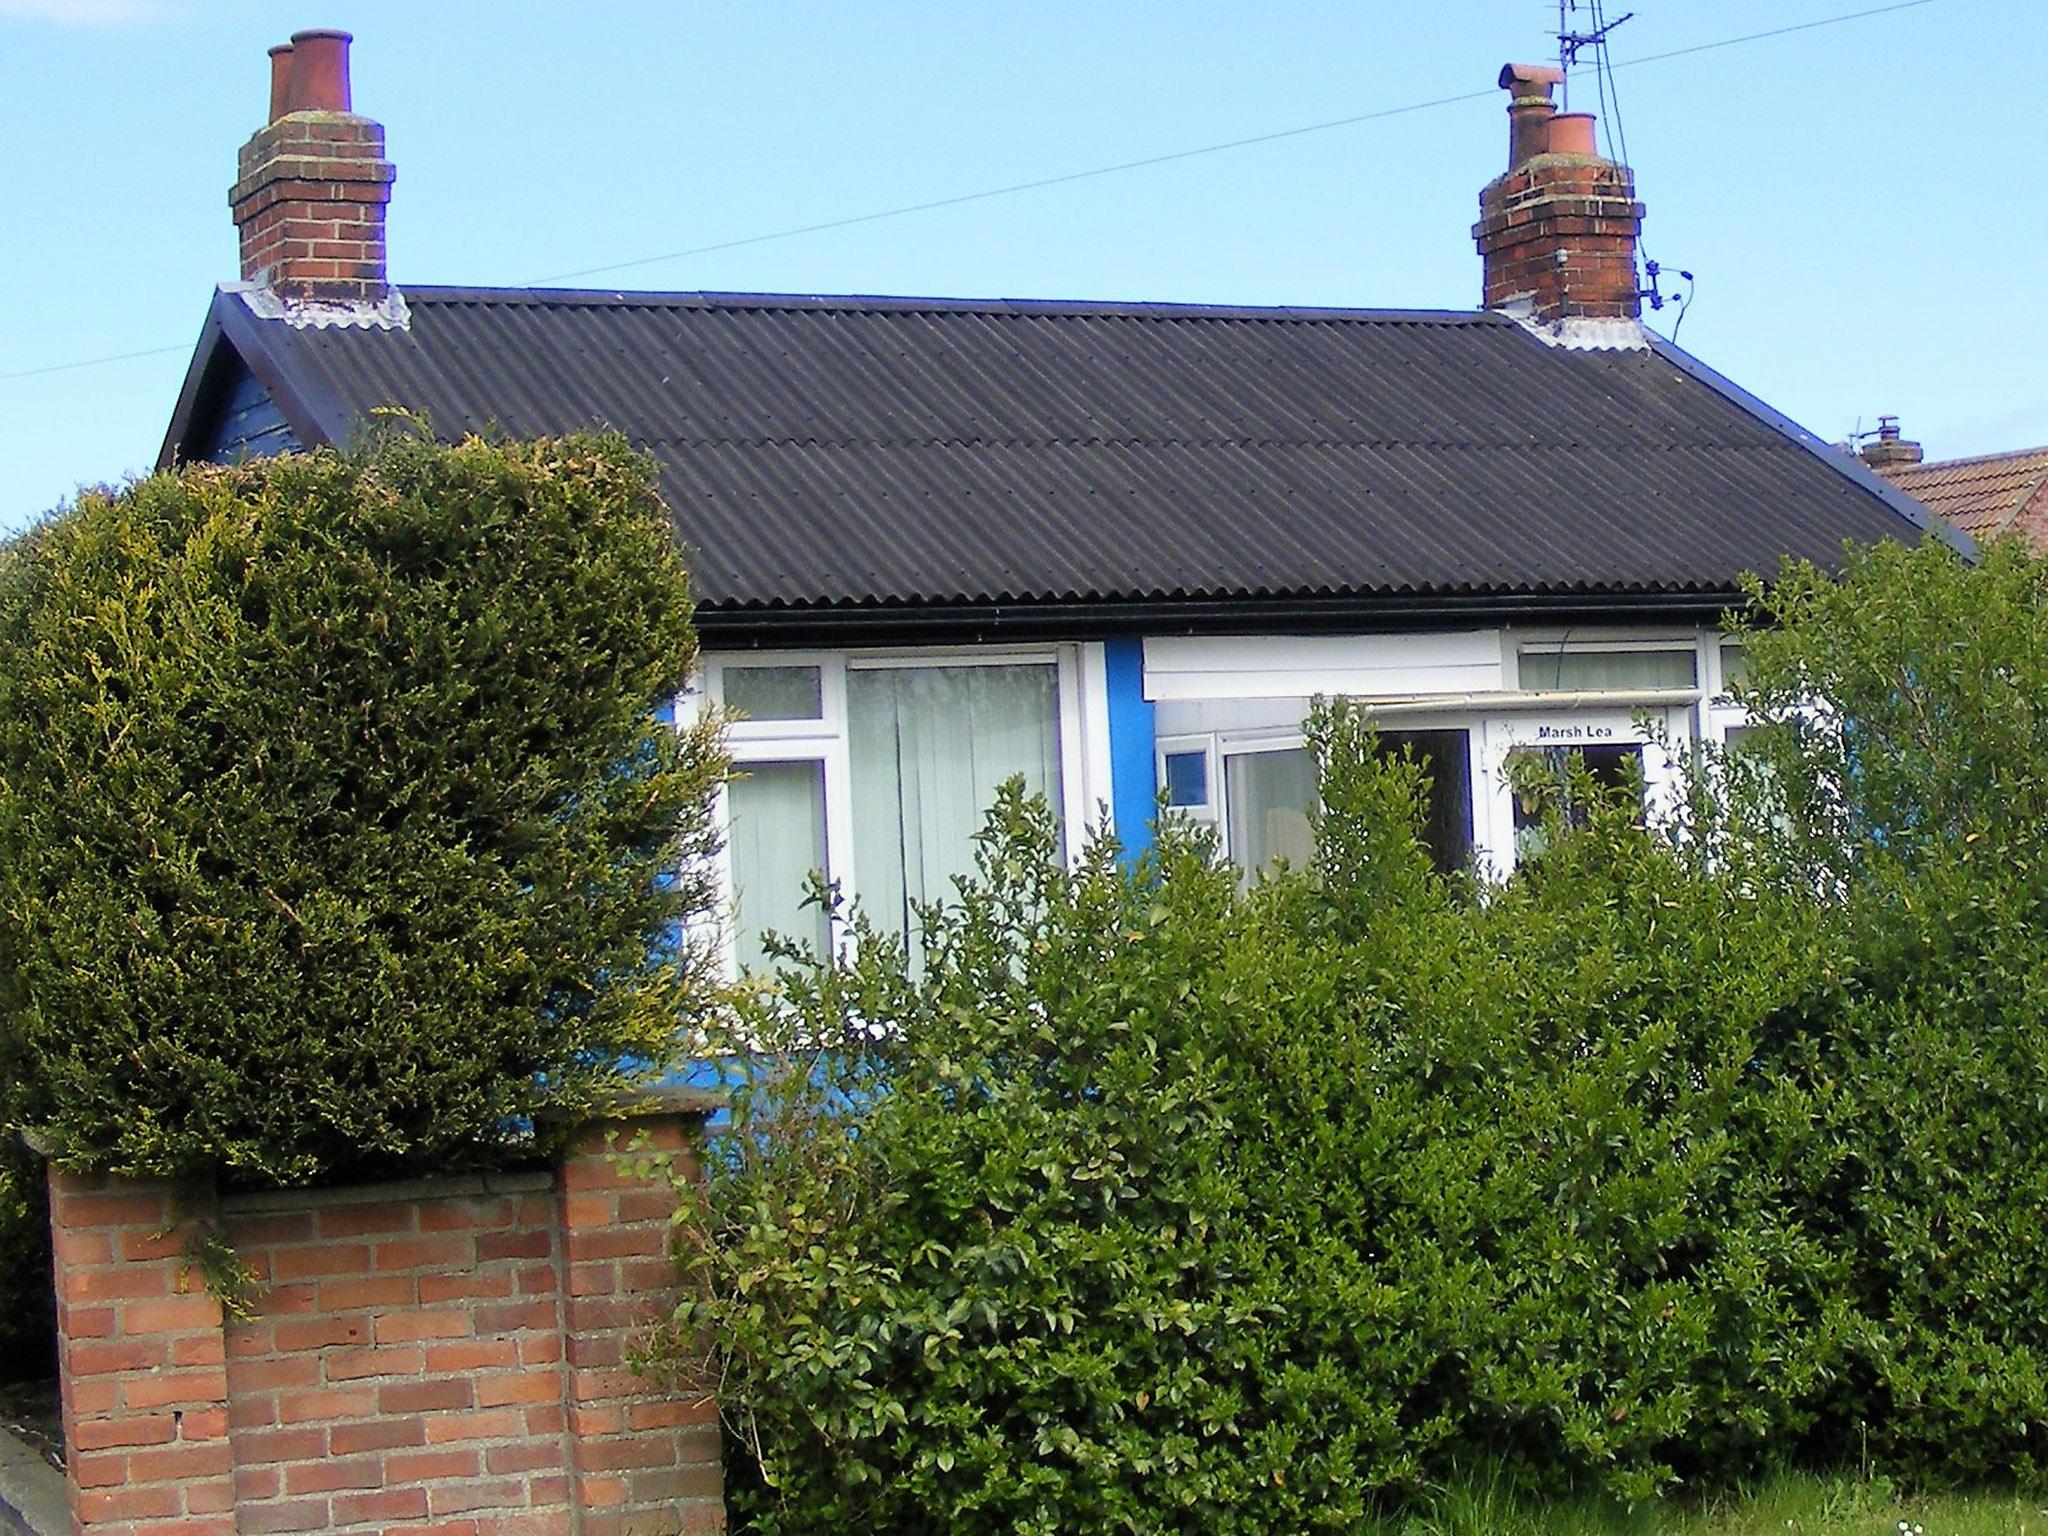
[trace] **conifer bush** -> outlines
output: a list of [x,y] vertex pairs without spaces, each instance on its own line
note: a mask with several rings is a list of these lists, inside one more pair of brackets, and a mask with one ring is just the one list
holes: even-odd
[[1543,846],[1501,887],[1435,874],[1420,841],[1421,768],[1382,758],[1356,709],[1331,704],[1313,722],[1323,799],[1314,865],[1243,885],[1202,835],[1169,823],[1135,870],[1099,843],[1069,868],[1046,808],[1008,793],[990,818],[976,875],[926,921],[920,961],[866,929],[848,960],[788,953],[777,981],[744,997],[736,1027],[750,1046],[706,1195],[680,1228],[680,1261],[694,1290],[656,1354],[721,1371],[735,1517],[745,1531],[1273,1533],[1347,1529],[1488,1468],[1527,1491],[1594,1488],[1632,1503],[1673,1485],[1708,1493],[1777,1466],[1862,1464],[1913,1483],[2042,1476],[2048,1413],[2048,709],[2044,566],[2003,549],[1975,569],[1934,548],[1859,555],[1839,577],[1800,567],[1757,593],[1747,696],[1763,726],[1733,754],[1703,756],[1682,815],[1656,828],[1584,776],[1554,787]]
[[506,1158],[670,1054],[705,994],[706,961],[680,927],[711,898],[702,871],[721,756],[710,728],[677,729],[656,713],[682,687],[696,653],[687,580],[648,465],[615,436],[443,446],[400,423],[361,448],[163,472],[117,492],[88,494],[12,552],[0,599],[0,1118],[70,1165],[273,1184]]

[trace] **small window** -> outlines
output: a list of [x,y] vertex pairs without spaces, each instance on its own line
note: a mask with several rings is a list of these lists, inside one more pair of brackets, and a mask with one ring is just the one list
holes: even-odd
[[1168,806],[1177,809],[1201,809],[1210,805],[1209,762],[1206,750],[1168,752],[1164,756],[1164,777]]
[[822,695],[821,668],[814,665],[726,665],[723,669],[723,705],[751,720],[817,720],[822,718]]
[[1747,661],[1744,647],[1738,642],[1722,643],[1719,650],[1723,691],[1747,680]]
[[1269,869],[1280,859],[1300,867],[1313,858],[1312,816],[1317,800],[1314,761],[1305,746],[1285,749],[1231,753],[1224,758],[1230,856],[1247,877]]
[[1694,649],[1609,650],[1569,649],[1559,646],[1523,648],[1518,657],[1518,684],[1525,692],[1638,691],[1697,687],[1697,655]]
[[[1514,757],[1540,759],[1546,776],[1567,774],[1571,758],[1582,759],[1595,794],[1611,796],[1640,795],[1644,769],[1642,746],[1617,744],[1612,746],[1517,748]],[[1513,795],[1513,824],[1517,861],[1540,852],[1545,842],[1540,804],[1518,792]],[[1565,821],[1572,826],[1585,826],[1590,818],[1591,806],[1568,797],[1563,807]]]

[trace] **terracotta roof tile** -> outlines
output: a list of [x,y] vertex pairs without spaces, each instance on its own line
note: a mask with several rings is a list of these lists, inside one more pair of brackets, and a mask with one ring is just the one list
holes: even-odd
[[2039,549],[2042,538],[2021,520],[2028,512],[2048,511],[2048,446],[1997,454],[1880,468],[1878,473],[1976,539],[2012,531],[2028,532]]

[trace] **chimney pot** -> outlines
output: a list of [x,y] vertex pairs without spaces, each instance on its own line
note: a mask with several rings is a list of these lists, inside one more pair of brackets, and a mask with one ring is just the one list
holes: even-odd
[[1594,116],[1589,113],[1559,113],[1548,120],[1547,153],[1597,157]]
[[269,121],[274,122],[288,110],[289,81],[293,46],[288,42],[269,49],[271,64]]
[[1510,64],[1503,66],[1498,79],[1499,86],[1512,94],[1508,109],[1510,124],[1509,169],[1513,168],[1548,150],[1550,125],[1556,110],[1551,98],[1552,88],[1563,79],[1561,70],[1548,66]]
[[1891,468],[1902,468],[1923,462],[1923,450],[1920,442],[1903,439],[1897,415],[1880,415],[1875,441],[1866,441],[1860,451],[1860,456],[1866,465],[1881,474]]
[[309,29],[292,34],[290,63],[287,75],[286,112],[309,111],[343,113],[352,111],[348,52],[352,37],[349,32],[335,29]]

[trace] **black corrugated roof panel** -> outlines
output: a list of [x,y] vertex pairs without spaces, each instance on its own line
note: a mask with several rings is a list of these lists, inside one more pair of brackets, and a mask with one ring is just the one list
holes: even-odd
[[258,316],[237,292],[219,296],[215,321],[309,444],[344,439],[372,407],[420,410],[447,436],[488,428],[523,436],[599,425],[619,428],[655,456],[707,610],[1359,598],[1407,594],[1728,593],[1745,570],[1773,571],[1787,554],[1833,562],[1845,542],[1922,536],[1914,504],[1662,342],[1630,349],[1576,350],[1547,344],[1510,319],[1487,313],[1390,312],[424,288],[407,290],[409,329],[295,327]]

